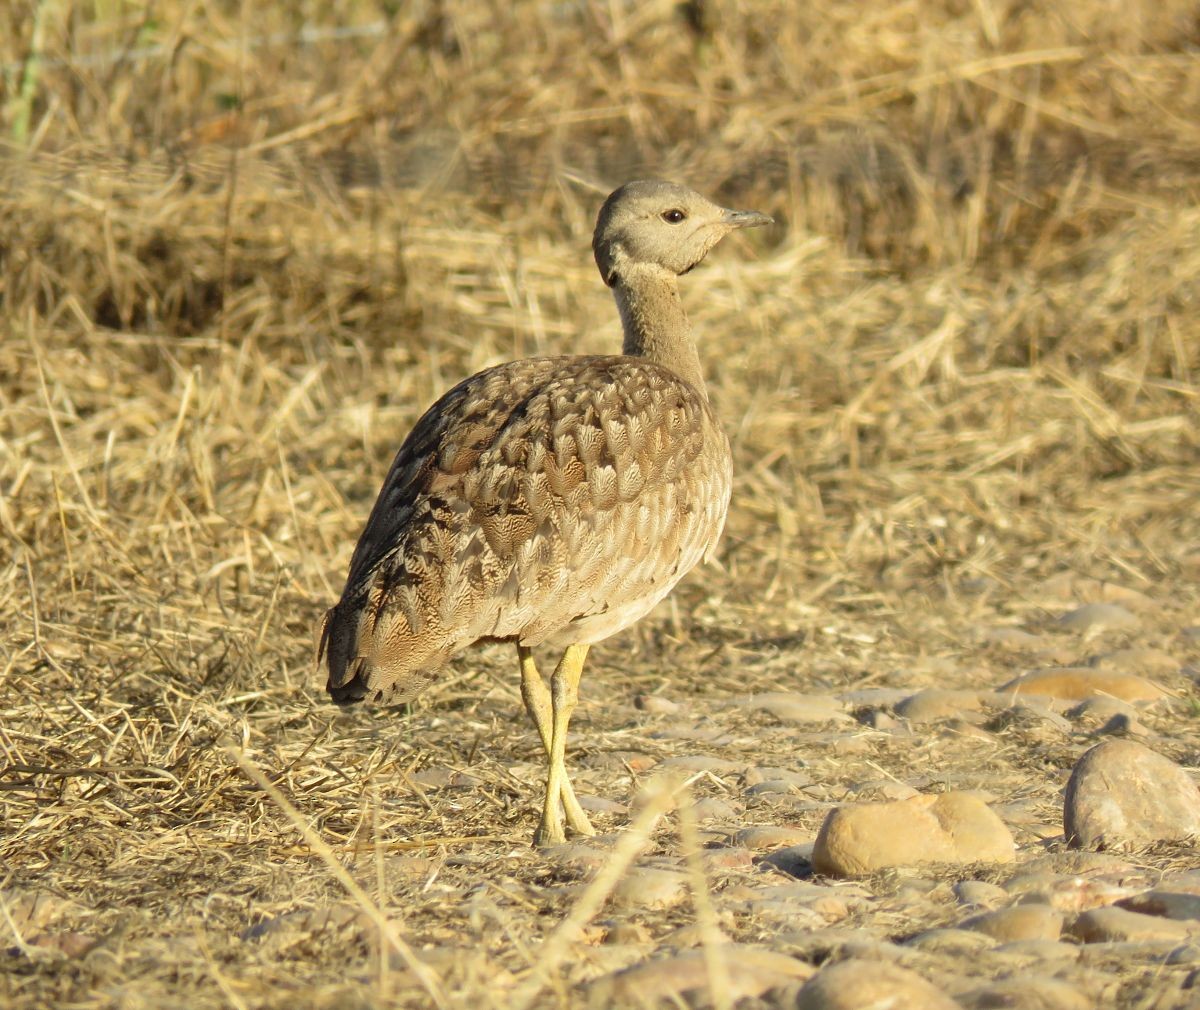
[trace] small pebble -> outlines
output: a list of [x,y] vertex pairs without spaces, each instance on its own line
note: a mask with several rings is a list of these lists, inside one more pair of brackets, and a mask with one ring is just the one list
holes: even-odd
[[1067,786],[1064,808],[1064,832],[1070,845],[1087,848],[1110,848],[1141,845],[1158,840],[1177,840],[1200,834],[1200,791],[1187,773],[1176,764],[1134,740],[1111,739],[1088,750],[1076,764]]
[[911,689],[870,687],[871,688],[857,688],[842,692],[836,696],[846,705],[854,708],[877,707],[893,707],[912,694]]
[[[668,1001],[674,1005],[683,1004],[688,993],[707,991],[710,985],[710,972],[705,950],[689,950],[675,956],[649,961],[597,979],[588,987],[587,1000],[590,1007],[633,1006],[649,1006]],[[809,978],[813,971],[812,967],[787,955],[738,944],[729,944],[716,948],[722,956],[731,1000],[758,996],[764,992]]]
[[634,698],[635,708],[653,714],[674,715],[685,711],[685,706],[660,695],[640,694]]
[[797,789],[811,785],[813,781],[812,775],[808,773],[789,769],[770,767],[755,767],[747,770],[743,778],[744,785],[748,788],[766,782],[785,782],[790,786]]
[[718,929],[716,938],[708,934],[706,929],[695,922],[690,922],[673,930],[659,938],[659,946],[663,948],[682,950],[699,947],[710,940],[716,939],[718,942],[725,943],[731,942],[728,936]]
[[772,867],[792,876],[799,877],[809,874],[812,868],[814,843],[810,842],[786,847],[773,852],[762,858],[761,863]]
[[1145,676],[1177,673],[1181,665],[1177,659],[1162,650],[1149,647],[1132,647],[1116,650],[1093,657],[1090,661],[1090,665],[1097,669],[1127,671],[1132,671]]
[[620,816],[629,813],[627,804],[605,797],[580,792],[577,797],[581,807],[586,811],[592,813],[606,813]]
[[889,778],[881,778],[852,783],[846,791],[858,801],[881,801],[906,800],[920,795],[919,791],[909,784]]
[[699,822],[718,820],[726,823],[737,820],[740,816],[738,811],[731,803],[720,797],[705,797],[694,801],[692,807],[695,819]]
[[479,778],[463,771],[443,766],[432,766],[411,774],[410,778],[415,783],[425,789],[454,788],[465,788],[477,786],[482,782]]
[[747,765],[743,763],[702,754],[700,755],[681,755],[668,758],[658,763],[657,768],[661,770],[676,770],[689,773],[700,772],[708,772],[718,775],[738,773],[743,771]]
[[995,952],[1013,956],[1024,960],[1047,963],[1072,962],[1078,959],[1080,948],[1076,944],[1059,941],[1045,940],[1025,940],[1006,943],[995,948]]
[[882,732],[889,732],[901,730],[902,726],[900,721],[882,709],[874,708],[861,711],[858,715],[859,721],[870,728]]
[[734,870],[750,869],[753,865],[753,855],[747,848],[732,846],[721,846],[716,848],[705,849],[700,855],[703,866],[706,872],[710,874],[723,873]]
[[629,871],[614,891],[613,898],[618,905],[651,908],[662,908],[671,907],[683,901],[687,895],[687,875],[682,872],[650,867],[635,867]]
[[1092,1010],[1097,1005],[1090,996],[1070,983],[1056,978],[1043,977],[1039,978],[1012,978],[993,982],[957,997],[964,1010],[1006,1010],[1011,1007],[1023,1010]]
[[889,867],[931,863],[1011,862],[1014,858],[1014,842],[1008,828],[980,799],[965,793],[952,792],[935,795],[921,795],[897,802],[843,806],[833,810],[826,818],[817,837],[813,854],[813,868],[819,873],[837,876],[854,876]]
[[792,827],[763,825],[746,828],[735,833],[734,840],[737,845],[753,850],[760,850],[800,844],[811,839],[811,832]]
[[850,959],[825,967],[801,988],[795,1005],[797,1010],[860,1010],[877,1007],[889,1010],[960,1010],[959,1004],[913,971],[885,962]]
[[1058,623],[1066,629],[1079,632],[1085,632],[1115,629],[1134,629],[1140,626],[1141,622],[1137,616],[1125,607],[1115,603],[1089,603],[1073,609],[1060,617]]
[[1146,737],[1150,735],[1149,730],[1132,715],[1121,713],[1111,717],[1106,723],[1095,730],[1093,735],[1133,737]]
[[1036,730],[1052,730],[1056,732],[1066,734],[1073,731],[1071,723],[1047,705],[1042,697],[1037,695],[1028,695],[1008,707],[1001,715],[1005,726],[1018,726]]
[[1135,710],[1130,704],[1119,699],[1105,696],[1096,696],[1087,698],[1065,711],[1066,718],[1086,726],[1101,726],[1117,715],[1133,715]]
[[1172,965],[1187,965],[1200,964],[1200,943],[1189,942],[1182,944],[1171,951],[1166,958],[1166,963]]
[[966,905],[993,907],[1006,903],[1010,900],[1008,892],[998,885],[983,881],[975,880],[964,880],[954,883],[953,892],[960,903]]
[[727,888],[722,894],[727,898],[734,901],[746,901],[764,898],[775,900],[783,900],[806,904],[830,893],[830,888],[812,882],[795,880],[779,883],[758,884],[740,883]]
[[787,780],[779,779],[773,779],[756,783],[745,790],[745,796],[750,797],[784,795],[797,792],[797,787]]
[[772,932],[782,929],[814,929],[826,925],[827,920],[811,907],[790,902],[774,899],[754,899],[739,907],[739,911],[749,919],[760,925],[770,924]]
[[868,734],[860,734],[851,733],[835,737],[831,742],[831,749],[836,756],[851,756],[872,753],[874,749],[874,744]]
[[1100,879],[1091,879],[1067,874],[1033,873],[1016,876],[1006,884],[1006,889],[1018,896],[1022,903],[1046,904],[1065,915],[1073,915],[1085,909],[1103,906],[1129,895],[1130,890]]
[[1013,651],[1033,651],[1043,647],[1046,643],[1043,638],[1022,629],[1013,627],[998,627],[983,630],[978,637],[979,643],[986,647],[993,647]]
[[739,707],[755,712],[764,712],[785,723],[803,723],[841,721],[849,721],[851,717],[842,701],[829,695],[811,695],[787,692],[765,692],[734,703]]
[[1078,963],[1083,969],[1096,968],[1102,971],[1110,971],[1116,962],[1126,962],[1123,966],[1126,970],[1143,965],[1153,966],[1156,970],[1179,945],[1179,939],[1164,938],[1124,941],[1102,941],[1080,944]]
[[1063,601],[1073,601],[1109,603],[1118,603],[1135,610],[1142,610],[1153,606],[1153,601],[1143,592],[1108,581],[1082,576],[1074,572],[1064,571],[1045,580],[1042,585],[1042,590],[1048,597]]
[[955,717],[960,717],[966,712],[980,712],[989,693],[972,690],[951,690],[935,688],[929,688],[910,696],[896,706],[896,713],[903,718],[917,724],[933,722]]
[[1162,889],[1155,889],[1121,899],[1116,902],[1117,906],[1131,911],[1178,920],[1196,920],[1200,923],[1200,893],[1192,893],[1173,891]]
[[1027,940],[1057,940],[1061,934],[1063,925],[1063,916],[1048,905],[1030,902],[974,916],[960,923],[960,928],[981,932],[1001,942],[1009,942]]
[[926,877],[904,875],[897,883],[896,892],[897,896],[916,898],[922,900],[928,899],[935,892],[943,886],[940,881]]
[[1114,942],[1179,941],[1200,933],[1200,923],[1188,923],[1130,911],[1113,906],[1086,910],[1080,914],[1067,930],[1070,935],[1085,943]]
[[843,958],[898,963],[911,959],[912,955],[907,949],[899,944],[886,940],[882,940],[863,929],[848,930],[839,928],[830,928],[823,931],[829,935],[843,934],[846,938],[838,943],[829,945],[827,949],[837,949]]
[[562,868],[580,872],[585,872],[597,869],[611,858],[611,853],[608,849],[589,840],[588,842],[576,841],[546,847],[540,850],[540,855],[548,861]]
[[995,939],[982,932],[947,927],[927,930],[917,934],[906,941],[904,946],[931,954],[939,954],[951,956],[969,956],[996,946]]

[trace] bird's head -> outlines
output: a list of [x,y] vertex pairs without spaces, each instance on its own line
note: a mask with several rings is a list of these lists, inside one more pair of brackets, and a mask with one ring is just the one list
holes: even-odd
[[623,272],[632,269],[659,269],[680,276],[695,267],[720,240],[732,230],[774,223],[768,215],[753,211],[737,211],[723,208],[684,186],[661,180],[640,180],[627,183],[613,192],[600,210],[593,239],[593,251],[602,276],[610,287],[619,283]]

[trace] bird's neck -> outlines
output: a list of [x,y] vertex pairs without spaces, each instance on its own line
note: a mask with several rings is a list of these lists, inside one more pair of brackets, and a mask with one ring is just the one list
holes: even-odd
[[690,325],[682,304],[675,275],[661,270],[634,270],[623,273],[613,289],[623,326],[623,354],[642,357],[668,368],[687,381],[706,397],[704,379]]

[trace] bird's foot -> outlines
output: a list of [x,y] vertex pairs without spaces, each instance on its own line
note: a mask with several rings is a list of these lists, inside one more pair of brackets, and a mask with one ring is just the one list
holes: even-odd
[[534,847],[541,848],[556,845],[565,844],[566,838],[561,818],[548,818],[544,816],[534,835],[533,842]]
[[534,845],[538,847],[565,843],[564,819],[572,835],[590,837],[597,833],[569,785],[569,781],[565,780],[560,795],[561,803],[547,803],[544,808],[539,826],[534,835]]

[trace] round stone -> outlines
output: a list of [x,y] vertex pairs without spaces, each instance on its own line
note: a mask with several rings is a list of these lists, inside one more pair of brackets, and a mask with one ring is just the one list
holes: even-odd
[[1032,903],[1018,905],[974,916],[962,922],[959,928],[981,932],[1002,942],[1030,940],[1057,940],[1061,934],[1063,925],[1063,916],[1047,904]]
[[925,723],[960,717],[965,713],[980,712],[984,702],[984,692],[972,690],[954,690],[930,688],[921,691],[905,699],[896,706],[896,714],[914,723]]
[[889,867],[934,863],[1011,862],[1015,855],[1012,835],[997,815],[978,797],[960,791],[936,795],[921,795],[895,802],[850,805],[836,808],[827,816],[819,832],[813,851],[813,868],[820,873],[837,876],[856,876]]
[[795,1010],[861,1010],[868,1007],[886,1007],[890,1010],[960,1010],[959,1004],[913,971],[885,962],[850,959],[824,968],[800,988]]
[[630,871],[614,891],[614,900],[618,905],[652,908],[670,907],[682,901],[687,895],[687,877],[685,873],[651,867],[636,867]]
[[962,904],[991,908],[1009,901],[1009,894],[1002,887],[989,882],[977,880],[963,880],[955,883],[953,887],[953,892],[958,901]]
[[1044,977],[1040,978],[1012,978],[992,983],[967,993],[960,997],[960,1004],[967,1010],[1004,1010],[1008,1008],[1022,1008],[1026,1010],[1090,1010],[1096,1005],[1090,996],[1069,983],[1060,979]]
[[1064,832],[1069,844],[1077,847],[1102,849],[1137,846],[1160,840],[1178,840],[1200,835],[1200,791],[1184,769],[1136,741],[1114,738],[1089,749],[1077,763],[1068,782],[1064,806]]
[[1062,627],[1072,630],[1084,632],[1096,630],[1123,629],[1137,628],[1140,624],[1139,618],[1125,607],[1115,603],[1089,603],[1069,611],[1060,617],[1059,622]]
[[1180,921],[1130,911],[1113,906],[1087,910],[1079,915],[1068,931],[1075,938],[1085,943],[1097,943],[1167,941],[1177,942],[1200,934],[1200,923]]
[[1158,701],[1169,697],[1164,690],[1152,682],[1134,674],[1094,669],[1089,667],[1061,667],[1034,671],[1011,680],[1000,688],[1000,693],[1044,695],[1060,699],[1078,701],[1097,696],[1113,697],[1128,702],[1145,702]]

